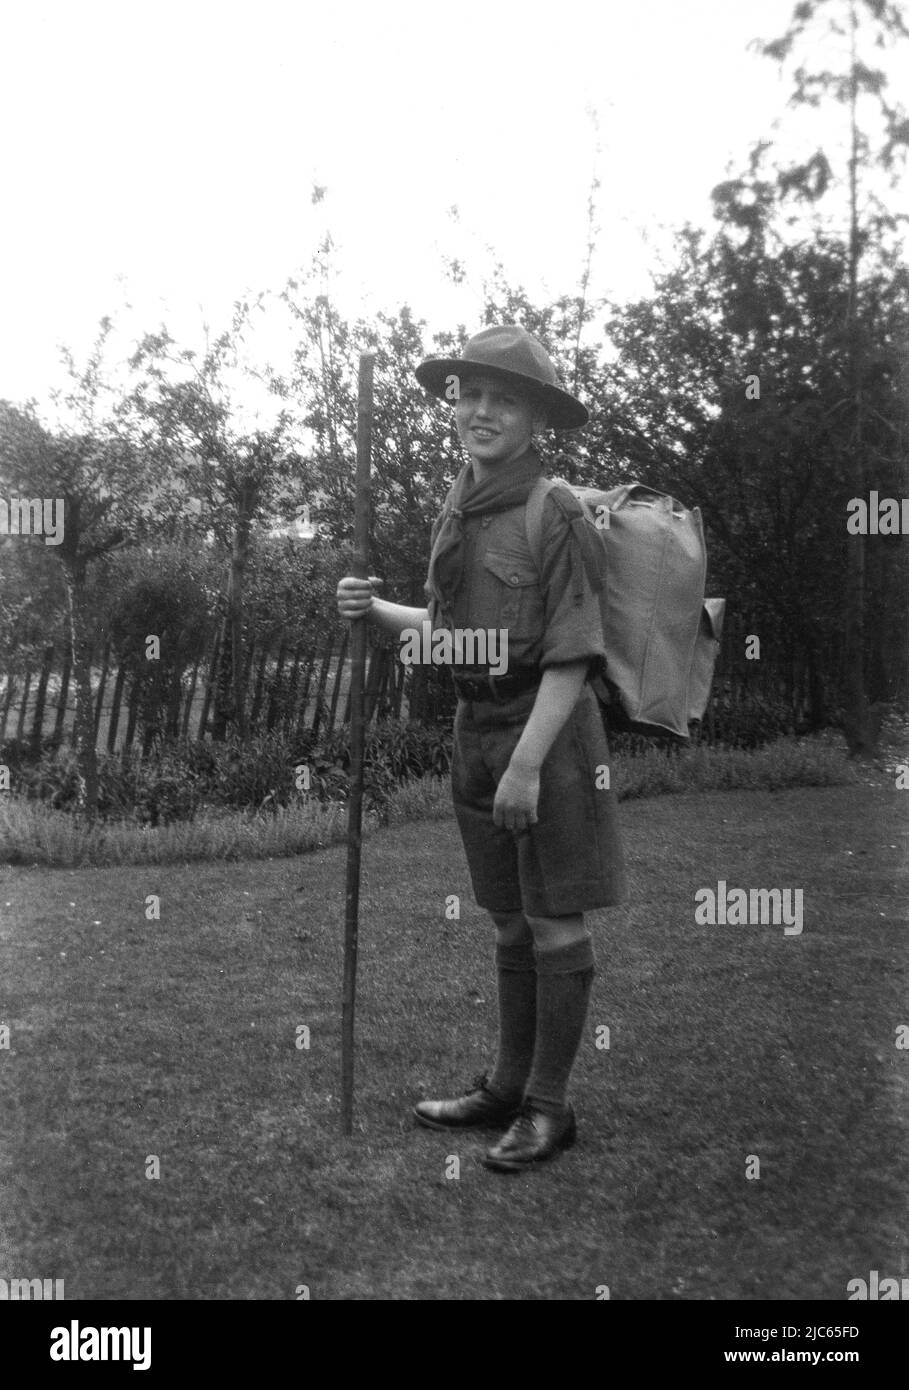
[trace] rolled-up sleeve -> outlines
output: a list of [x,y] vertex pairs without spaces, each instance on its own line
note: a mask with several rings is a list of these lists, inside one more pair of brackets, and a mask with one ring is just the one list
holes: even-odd
[[[544,668],[581,660],[606,657],[603,638],[600,597],[592,585],[579,554],[573,564],[573,551],[576,547],[570,521],[556,501],[549,494],[545,501],[543,534],[544,538],[542,571],[541,575],[545,618],[540,654],[540,666]],[[605,583],[605,556],[603,556],[603,574]]]

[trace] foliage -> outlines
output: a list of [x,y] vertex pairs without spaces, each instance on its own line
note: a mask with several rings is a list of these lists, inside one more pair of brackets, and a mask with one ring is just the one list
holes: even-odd
[[22,537],[0,536],[0,673],[8,677],[37,665],[45,648],[50,644],[62,648],[66,639],[65,622],[66,597],[61,568],[54,558],[51,547],[33,543]]
[[[246,693],[243,678],[245,645],[244,622],[246,579],[254,526],[279,515],[289,519],[299,508],[297,495],[304,478],[303,464],[294,442],[294,423],[290,412],[279,404],[279,392],[270,369],[260,370],[248,361],[244,340],[254,314],[262,309],[262,295],[256,303],[237,302],[231,326],[207,344],[203,354],[179,346],[166,328],[143,338],[129,364],[141,376],[127,404],[132,422],[168,461],[169,471],[183,490],[187,524],[202,535],[210,529],[229,557],[226,590],[227,625],[216,692],[216,732],[222,738],[231,724],[242,737],[247,733]],[[248,390],[258,388],[259,404],[252,417],[244,420],[234,400],[238,384]]]
[[712,705],[713,736],[710,741],[726,747],[750,749],[758,748],[780,737],[793,732],[793,717],[791,705],[777,696],[757,690],[747,690],[737,699],[731,698],[731,693],[721,687],[713,694]]
[[790,787],[830,786],[855,782],[856,776],[841,748],[824,741],[782,737],[759,749],[697,746],[665,752],[654,748],[643,750],[633,758],[618,756],[615,761],[614,783],[620,800],[674,793],[708,792],[722,790],[777,791]]
[[[65,353],[71,385],[66,393],[57,393],[56,404],[67,412],[68,422],[52,431],[40,418],[32,402],[22,407],[0,400],[0,483],[12,492],[62,502],[64,532],[59,543],[49,548],[61,566],[66,595],[66,612],[77,697],[75,739],[80,761],[80,792],[87,814],[94,814],[98,788],[90,662],[94,631],[86,596],[89,567],[101,557],[157,532],[169,512],[170,477],[158,469],[154,450],[139,443],[123,417],[121,394],[110,382],[104,356],[113,321],[104,318],[88,361],[80,368],[69,352]],[[31,536],[30,544],[43,545],[42,538]]]
[[[309,730],[293,742],[279,733],[256,736],[245,742],[198,743],[187,748],[187,763],[202,780],[207,794],[215,804],[259,809],[285,807],[299,801],[302,794],[322,801],[347,800],[350,768],[349,729],[340,729],[327,736],[314,737]],[[393,789],[399,784],[427,775],[444,776],[450,764],[450,735],[443,731],[398,721],[383,721],[367,729],[364,759],[364,778],[367,807],[383,810]]]
[[[97,811],[101,820],[128,820],[137,824],[154,826],[192,820],[200,804],[199,780],[191,767],[171,750],[166,749],[154,758],[99,756],[99,789]],[[71,748],[46,750],[34,764],[20,764],[13,784],[28,798],[43,801],[56,810],[74,812],[81,807],[81,772],[78,758]]]
[[[636,477],[703,509],[710,560],[709,591],[727,595],[729,616],[713,714],[717,738],[748,748],[786,728],[821,727],[850,709],[857,679],[872,702],[905,699],[909,686],[907,537],[846,535],[846,505],[856,492],[905,497],[909,402],[909,276],[900,253],[901,214],[885,189],[904,166],[909,117],[888,91],[880,53],[909,34],[897,7],[884,0],[802,0],[785,33],[758,46],[790,72],[793,102],[804,116],[840,114],[847,150],[828,137],[790,158],[791,145],[763,139],[713,192],[714,229],[683,228],[650,293],[629,304],[605,304],[587,295],[595,240],[591,192],[586,267],[576,290],[538,303],[499,266],[478,288],[481,322],[519,321],[543,340],[566,381],[592,408],[588,430],[543,445],[549,468],[577,482],[610,484]],[[215,691],[214,736],[233,750],[248,728],[248,657],[273,657],[267,721],[278,726],[288,713],[291,663],[337,632],[333,588],[352,560],[357,352],[375,352],[371,565],[390,599],[422,605],[430,526],[463,457],[448,408],[418,387],[412,370],[425,355],[457,353],[469,333],[463,325],[432,335],[408,306],[347,322],[333,299],[331,236],[279,295],[237,301],[231,322],[198,352],[179,344],[166,327],[143,337],[129,363],[134,376],[125,394],[110,387],[104,365],[109,319],[85,366],[70,365],[69,425],[51,431],[29,405],[0,407],[0,484],[67,499],[67,542],[60,550],[0,540],[0,664],[7,679],[33,667],[68,622],[73,631],[83,780],[90,780],[91,652],[110,635],[116,657],[144,679],[144,729],[176,729],[173,711],[183,673],[228,618]],[[247,805],[284,804],[286,772],[256,743],[238,783]],[[255,353],[255,331],[277,310],[294,333],[292,363],[282,375]],[[346,757],[342,739],[315,766],[319,794],[343,795]],[[384,743],[369,767],[378,800],[401,755]],[[147,633],[167,633],[160,665],[143,664],[142,641]],[[290,524],[308,506],[317,532],[305,540]],[[745,663],[743,635],[760,636],[761,662]],[[815,39],[836,35],[829,69]]]
[[[99,586],[105,617],[105,635],[110,639],[113,658],[141,688],[141,710],[147,748],[153,735],[176,734],[185,672],[198,659],[210,640],[214,615],[210,612],[206,581],[211,573],[210,557],[184,545],[170,544],[151,549],[138,549],[126,556],[117,556],[107,565]],[[150,639],[156,639],[157,647],[150,646]]]
[[313,490],[314,518],[332,539],[347,569],[353,541],[357,353],[366,349],[375,352],[374,379],[375,416],[373,425],[371,570],[384,580],[384,595],[406,604],[422,605],[431,524],[462,461],[454,434],[450,408],[429,398],[413,378],[413,368],[432,351],[444,351],[445,338],[426,344],[423,324],[415,320],[406,306],[394,315],[379,313],[372,322],[346,323],[325,295],[301,299],[301,283],[291,280],[283,295],[300,337],[293,374],[283,389],[288,395],[311,403],[301,422],[312,441],[307,460]]
[[[203,806],[273,812],[310,801],[343,803],[348,797],[350,764],[349,730],[314,739],[310,731],[294,742],[278,732],[224,742],[160,740],[151,756],[99,756],[98,814],[105,820],[125,818],[152,825],[192,819]],[[364,774],[366,807],[384,813],[396,786],[425,776],[444,777],[450,765],[451,740],[448,731],[386,720],[367,731]],[[38,759],[29,759],[28,750],[9,742],[2,751],[12,771],[13,789],[31,799],[46,801],[55,810],[74,811],[80,806],[80,765],[72,749],[46,745]]]
[[[284,804],[238,807],[239,797],[261,790],[236,771],[219,802],[211,797],[212,765],[194,769],[187,761],[167,760],[160,766],[133,759],[117,777],[116,760],[101,760],[106,818],[91,826],[63,809],[76,803],[73,783],[79,772],[70,754],[29,774],[46,799],[16,793],[0,799],[0,862],[70,867],[86,864],[173,863],[207,859],[260,858],[298,854],[344,841],[348,827],[342,787],[323,786],[331,794],[289,797]],[[824,740],[783,738],[759,750],[696,747],[667,751],[647,746],[632,756],[619,752],[613,757],[614,785],[620,800],[682,793],[826,786],[855,783],[856,775],[841,746]],[[375,784],[380,794],[367,799],[365,830],[412,821],[446,819],[452,815],[449,777],[426,772],[395,784]],[[28,776],[15,781],[19,793],[28,792]],[[222,745],[208,745],[216,756],[223,752]],[[208,783],[205,805],[200,791]]]
[[318,535],[303,543],[288,537],[269,535],[263,526],[253,537],[247,575],[245,614],[247,644],[276,648],[283,640],[290,648],[300,644],[311,650],[335,635],[339,623],[335,603],[335,591],[341,571],[336,550],[325,536]]
[[[888,74],[877,63],[883,50],[909,38],[909,28],[898,7],[887,0],[799,0],[786,33],[758,48],[782,66],[793,64],[791,105],[810,115],[813,109],[840,109],[847,136],[840,152],[825,145],[777,171],[776,186],[758,178],[767,144],[752,151],[750,180],[730,180],[716,191],[730,218],[743,230],[747,244],[762,233],[766,209],[774,203],[810,209],[817,227],[832,192],[848,229],[843,241],[846,289],[842,328],[842,399],[831,451],[834,470],[844,479],[852,496],[864,497],[867,489],[886,491],[895,468],[903,472],[907,403],[881,412],[869,389],[869,375],[883,372],[889,386],[905,376],[906,338],[901,334],[902,369],[893,370],[893,353],[880,352],[887,338],[867,310],[867,291],[879,265],[893,270],[901,265],[900,229],[909,217],[888,207],[880,192],[883,183],[893,188],[909,154],[909,112],[888,96]],[[842,617],[844,726],[852,755],[869,755],[874,749],[877,735],[868,684],[895,683],[892,671],[882,671],[881,623],[874,620],[884,607],[879,578],[884,568],[892,578],[894,558],[860,533],[851,535],[847,546]],[[904,620],[898,630],[897,683],[905,679],[909,664]],[[902,564],[898,615],[905,595],[905,568]],[[869,655],[866,629],[873,624],[873,649]],[[819,61],[817,53],[829,49],[835,57]],[[835,175],[838,156],[842,174]]]

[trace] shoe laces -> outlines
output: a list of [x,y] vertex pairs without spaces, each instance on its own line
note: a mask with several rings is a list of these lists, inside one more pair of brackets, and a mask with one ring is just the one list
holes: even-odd
[[568,1106],[560,1117],[553,1116],[551,1112],[540,1107],[531,1099],[525,1098],[521,1104],[517,1113],[516,1121],[521,1122],[524,1127],[528,1126],[535,1130],[538,1129],[535,1122],[538,1117],[558,1118],[570,1122],[572,1110]]
[[530,1101],[525,1099],[520,1106],[511,1127],[536,1132],[535,1115],[539,1113]]

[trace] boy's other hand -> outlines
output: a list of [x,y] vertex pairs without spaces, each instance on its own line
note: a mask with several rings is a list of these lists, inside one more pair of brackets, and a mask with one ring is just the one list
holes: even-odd
[[337,603],[339,615],[350,622],[367,616],[371,608],[374,596],[374,587],[381,586],[382,580],[376,576],[370,576],[368,581],[350,576],[340,579],[337,590]]
[[511,762],[500,780],[493,805],[493,819],[495,825],[520,833],[536,822],[540,783],[539,769],[516,765]]

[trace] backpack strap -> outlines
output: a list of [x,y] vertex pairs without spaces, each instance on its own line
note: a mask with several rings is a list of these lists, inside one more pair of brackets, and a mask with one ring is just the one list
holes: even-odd
[[569,486],[562,479],[541,477],[535,484],[528,497],[525,509],[525,528],[529,547],[538,571],[542,575],[543,555],[543,519],[546,498],[553,489],[560,486],[565,487]]
[[557,478],[539,478],[528,497],[525,507],[525,530],[530,551],[538,570],[542,575],[543,551],[544,511],[546,498],[551,494],[566,520],[571,524],[577,520],[580,512],[592,528],[597,526],[586,499],[578,498],[572,486],[565,479]]

